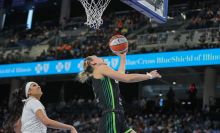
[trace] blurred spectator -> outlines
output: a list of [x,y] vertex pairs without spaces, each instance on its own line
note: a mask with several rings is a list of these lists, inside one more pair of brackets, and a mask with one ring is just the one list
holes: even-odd
[[216,109],[216,113],[220,113],[220,106]]
[[154,104],[156,111],[158,109],[159,105],[159,103],[160,99],[158,95],[156,95],[155,98],[155,104]]
[[210,127],[211,126],[211,122],[209,117],[207,116],[205,121],[205,125],[206,127]]
[[121,20],[120,20],[118,24],[118,28],[122,28],[123,26],[123,24]]
[[152,133],[152,129],[148,123],[144,129],[144,133]]
[[49,61],[55,60],[54,55],[53,57],[52,53],[51,53],[45,58]]
[[124,25],[123,28],[121,31],[122,35],[124,35],[125,36],[128,32],[128,30]]
[[184,51],[183,45],[180,45],[179,50],[180,51]]
[[203,121],[201,114],[202,113],[198,113],[196,117],[195,118],[195,122],[198,124],[202,123]]
[[207,20],[211,20],[212,18],[212,14],[211,13],[207,13],[207,17],[206,15]]
[[81,96],[79,100],[78,99],[78,104],[80,104],[85,102],[85,99]]
[[188,47],[187,42],[185,42],[184,49],[185,50],[189,50],[189,45]]
[[208,126],[206,126],[205,130],[202,132],[207,133],[212,133],[212,132]]
[[218,11],[217,10],[217,15],[220,16],[220,7]]
[[190,24],[193,25],[195,25],[196,21],[195,17],[192,17],[191,21],[190,19]]
[[149,37],[148,35],[148,38],[150,42],[154,42],[157,41],[158,36],[156,32],[154,30],[153,35],[152,33]]
[[90,40],[88,40],[87,45],[88,47],[92,45]]
[[41,56],[45,56],[46,54],[45,53],[45,49],[43,49],[43,53],[42,51]]
[[155,48],[151,49],[150,53],[151,51],[151,53],[155,53],[159,51],[154,47]]
[[218,27],[218,24],[219,18],[216,14],[214,17],[214,18],[211,19],[212,22],[213,20],[213,27]]
[[219,133],[220,131],[217,127],[217,125],[214,125],[213,133]]
[[119,30],[115,30],[114,33],[114,35],[121,35],[121,32]]
[[210,8],[207,13],[208,14],[214,15],[213,14],[213,13]]
[[166,43],[168,34],[166,33],[160,33],[161,37],[160,40],[162,43]]
[[166,52],[166,48],[165,50],[164,46],[162,46],[159,51],[160,52]]
[[172,88],[171,86],[166,96],[168,100],[168,104],[171,108],[173,106],[174,102],[175,93]]
[[62,21],[62,26],[65,26],[67,22],[67,19],[64,17]]
[[140,101],[140,105],[141,111],[139,112],[143,113],[142,112],[146,107],[146,102],[145,98],[141,98]]
[[206,10],[205,12],[205,8],[201,8],[203,9],[200,11],[200,16],[202,16],[208,13],[207,12]]
[[207,49],[208,48],[208,44],[206,43],[205,39],[200,39],[199,41],[199,45],[201,49]]
[[[205,104],[203,110],[202,108],[203,113],[208,113],[209,111],[209,107],[206,105]],[[210,119],[208,118],[207,116],[206,120]]]
[[195,21],[196,25],[199,25],[200,27],[201,23],[201,17],[198,15]]
[[66,43],[64,47],[65,50],[68,51],[70,50],[70,48],[68,44]]
[[196,125],[196,129],[192,132],[195,133],[202,133],[202,131],[200,129],[199,125]]
[[132,104],[134,108],[137,108],[138,106],[138,102],[136,98],[133,98]]
[[141,55],[142,54],[146,53],[146,50],[143,46],[140,51]]
[[64,50],[63,44],[59,44],[61,45],[58,47],[59,52],[60,51]]

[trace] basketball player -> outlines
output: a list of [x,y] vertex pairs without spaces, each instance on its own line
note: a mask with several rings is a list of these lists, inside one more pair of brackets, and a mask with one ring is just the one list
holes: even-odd
[[85,59],[83,63],[83,67],[85,71],[81,72],[78,76],[78,80],[83,83],[86,82],[89,77],[93,78],[92,79],[93,89],[96,99],[98,103],[98,107],[103,110],[102,111],[102,116],[99,122],[98,129],[98,133],[135,133],[135,131],[130,128],[125,122],[124,115],[124,111],[122,106],[122,102],[120,96],[119,84],[118,81],[125,82],[129,83],[142,81],[150,79],[159,78],[161,78],[161,76],[156,70],[146,74],[125,74],[125,70],[126,52],[122,54],[120,54],[114,53],[119,56],[120,56],[121,59],[120,64],[118,71],[115,71],[111,68],[104,62],[103,58],[99,58],[96,56],[90,56]]
[[46,114],[44,106],[41,104],[40,99],[43,93],[42,94],[41,88],[37,83],[33,82],[28,82],[23,85],[21,89],[16,89],[12,94],[9,106],[9,109],[10,113],[6,120],[4,124],[3,123],[4,132],[13,132],[13,130],[17,133],[45,133],[47,132],[47,128],[60,129],[71,130],[71,133],[77,133],[77,132],[74,127],[54,121],[48,118]]

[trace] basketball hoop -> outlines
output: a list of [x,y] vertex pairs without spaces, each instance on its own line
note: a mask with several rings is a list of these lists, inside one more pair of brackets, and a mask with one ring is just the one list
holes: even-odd
[[87,17],[87,22],[84,23],[89,26],[91,27],[89,28],[99,29],[99,28],[103,23],[103,22],[102,18],[101,18],[104,11],[108,5],[111,0],[79,0],[82,4],[85,9]]

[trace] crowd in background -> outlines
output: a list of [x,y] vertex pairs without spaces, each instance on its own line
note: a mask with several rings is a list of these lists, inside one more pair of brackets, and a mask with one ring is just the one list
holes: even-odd
[[[220,107],[211,110],[208,106],[202,107],[197,107],[193,110],[184,108],[180,102],[176,102],[172,108],[164,106],[160,107],[158,102],[159,97],[157,95],[154,106],[149,105],[149,102],[144,98],[139,99],[141,100],[134,99],[131,104],[132,110],[126,111],[125,113],[126,123],[138,133],[214,133],[220,133]],[[137,25],[140,21],[144,20],[144,16],[138,13],[134,13],[129,15],[117,15],[111,14],[102,16],[104,23],[100,30],[95,30],[85,34],[79,34],[76,40],[62,43],[59,47],[54,47],[52,44],[48,49],[44,49],[41,54],[36,57],[35,62],[40,61],[46,61],[68,59],[84,58],[90,55],[105,56],[109,56],[113,55],[108,46],[108,42],[111,37],[115,35],[122,35],[127,36],[135,30],[141,28]],[[95,100],[88,99],[82,98],[75,98],[67,103],[63,99],[57,108],[52,106],[46,106],[47,115],[51,118],[63,123],[74,125],[79,133],[96,133],[97,131],[98,123],[101,117],[101,112],[96,108]],[[206,1],[202,1],[193,3],[193,9],[202,9],[199,15],[194,17],[190,20],[190,24],[187,28],[191,29],[196,28],[219,27],[220,11],[219,6],[220,6],[219,2],[213,1],[214,3]],[[30,30],[25,29],[18,32],[14,32],[13,36],[7,39],[2,47],[6,48],[19,46],[23,44],[23,41],[31,41],[35,40],[38,43],[46,39],[51,35],[58,34],[59,28],[55,27],[51,28],[47,28],[46,26],[36,26],[34,29]],[[9,56],[5,58],[0,54],[0,64],[6,64],[21,63],[25,62],[22,56]],[[93,113],[68,113],[64,111],[73,106],[82,107],[84,103],[89,106],[91,110],[86,110]],[[3,123],[8,114],[7,106],[8,106],[7,100],[2,100],[0,106],[0,123]],[[160,49],[154,48],[147,51],[144,47],[135,53],[148,53],[165,52],[169,51],[162,46]],[[177,51],[184,51],[196,48],[190,47],[186,42],[175,50]],[[132,38],[129,42],[129,50],[135,50],[136,46],[134,41]],[[68,133],[63,130],[58,130],[48,129],[48,133]],[[70,20],[63,19],[62,26],[65,26]],[[156,41],[157,36],[152,36],[152,42]],[[0,124],[0,132],[3,132],[2,128]]]
[[[103,15],[103,24],[99,30],[90,30],[89,32],[80,34],[73,40],[63,40],[59,47],[53,45],[55,44],[50,45],[48,49],[44,49],[41,54],[31,61],[37,62],[38,61],[47,61],[56,60],[69,59],[84,58],[90,55],[105,56],[112,56],[113,54],[109,48],[108,43],[112,36],[117,35],[122,35],[126,36],[130,34],[141,27],[141,22],[149,23],[149,20],[143,15],[138,12],[132,12],[119,14],[110,13],[107,15]],[[22,40],[32,40],[41,39],[41,41],[47,38],[51,35],[58,35],[59,30],[65,30],[65,27],[68,27],[68,23],[77,22],[73,19],[68,19],[64,18],[59,28],[53,27],[48,28],[45,26],[35,26],[35,28],[31,30],[23,30],[20,32],[15,32],[15,35],[12,37],[7,39],[4,46],[6,48],[12,46],[16,40],[18,44],[23,44]],[[181,45],[177,48],[167,49],[162,46],[161,48],[157,48],[147,49],[143,47],[137,50],[135,41],[133,38],[128,40],[129,42],[129,49],[128,54],[134,54],[151,53],[162,52],[179,51],[199,49],[205,49],[213,47],[208,45],[203,38],[199,40],[200,44],[194,47],[189,46],[186,42]],[[219,2],[214,1],[214,2],[201,1],[192,7],[194,9],[202,9],[199,16],[191,20],[190,26],[194,27],[200,25],[206,24],[207,19],[201,20],[201,15],[206,17],[211,14],[214,18],[215,13],[218,15],[220,10],[218,8]],[[5,64],[20,63],[27,62],[23,56],[19,56],[11,54],[10,56],[4,57],[0,54],[0,64]],[[154,30],[147,38],[151,44],[158,41],[162,42],[166,42],[169,34],[163,33],[158,33]],[[68,30],[73,30],[73,27],[69,27]],[[86,21],[84,17],[83,21]]]
[[[198,105],[191,108],[183,105],[179,102],[172,107],[167,105],[159,106],[157,102],[157,98],[153,101],[147,101],[146,98],[140,98],[139,101],[135,97],[130,105],[132,109],[125,108],[125,116],[127,125],[138,133],[220,133],[220,107],[211,109],[207,106],[201,107]],[[97,110],[96,99],[92,100],[91,98],[86,99],[86,98],[76,96],[68,102],[61,100],[61,102],[56,104],[49,104],[46,107],[46,111],[49,118],[56,120],[62,123],[73,125],[79,133],[97,133],[98,123],[101,117],[101,111]],[[0,122],[2,123],[7,116],[8,115],[7,102],[8,101],[4,100],[0,107]],[[48,129],[48,133],[68,133],[68,131],[60,130]],[[172,97],[173,94],[166,93],[168,98],[170,94]],[[0,132],[3,132],[1,125],[0,127]],[[124,102],[123,105],[127,105]]]
[[[49,61],[54,60],[71,59],[84,58],[88,56],[94,55],[101,56],[110,56],[115,55],[111,51],[105,39],[101,42],[97,41],[93,41],[93,44],[89,39],[86,44],[87,45],[81,44],[80,45],[80,41],[74,41],[71,45],[65,44],[64,45],[62,44],[57,48],[55,48],[51,46],[46,50],[43,50],[40,56],[36,56],[38,57],[33,61]],[[134,43],[130,43],[129,45],[129,49],[134,49],[135,46]]]
[[43,41],[49,38],[49,36],[53,35],[58,33],[58,31],[57,27],[54,27],[48,28],[45,26],[40,26],[38,25],[33,28],[34,29],[27,30],[26,27],[22,27],[19,29],[14,29],[13,31],[14,35],[6,39],[2,47],[5,48],[18,47],[27,46],[29,47],[38,44]]
[[[133,30],[133,29],[137,29],[137,23],[143,20],[143,15],[140,15],[140,13],[134,12],[135,13],[120,15],[116,15],[112,14],[103,16],[104,23],[102,29],[100,30],[95,30],[88,33],[86,34],[88,35],[83,34],[79,34],[75,41],[68,42],[68,41],[63,44],[61,44],[58,48],[51,46],[47,49],[42,52],[34,61],[56,60],[67,59],[83,58],[89,55],[106,56],[112,55],[112,53],[109,48],[108,46],[108,42],[112,36],[117,35],[123,34],[124,35],[130,34]],[[12,55],[9,58],[8,56],[5,60],[0,54],[0,64],[22,63],[24,61],[20,60],[18,61],[17,57]],[[56,34],[59,30],[56,28],[51,32],[50,33],[46,27],[37,27],[37,29],[42,29],[38,31],[45,31],[42,36],[44,36],[48,37],[49,34]],[[29,31],[26,35],[26,39],[30,39],[37,36],[33,36],[33,32]],[[62,26],[65,26],[67,20],[64,18],[62,22]],[[8,39],[8,43],[6,43],[6,46],[11,46],[8,44],[13,42],[12,41]],[[133,44],[132,39],[129,46],[129,48],[133,47],[134,43]],[[39,38],[42,35],[38,35]],[[18,36],[17,33],[16,36]]]
[[217,6],[220,6],[220,1],[218,0],[201,0],[199,1],[190,1],[191,3],[190,2],[190,7],[188,8],[193,9],[200,9],[209,7],[214,8],[220,8]]
[[196,16],[193,16],[190,21],[190,23],[188,27],[185,28],[188,29],[197,29],[206,28],[215,27],[219,27],[220,7],[220,2],[218,1],[203,1],[199,2],[194,2],[193,7],[195,9],[201,9],[200,13]]
[[[213,114],[209,112],[204,109],[200,112],[197,110],[194,111],[186,110],[183,108],[173,110],[168,110],[166,111],[162,109],[158,111],[161,111],[159,112],[155,111],[153,107],[152,109],[148,108],[149,112],[146,112],[145,116],[138,113],[140,112],[134,111],[130,113],[126,113],[125,118],[126,118],[126,122],[128,125],[130,127],[138,133],[198,133],[219,133],[220,125],[219,120],[215,119],[216,120],[211,120],[209,116],[210,114],[210,116],[214,115],[219,117],[220,115],[219,109],[218,108],[214,114]],[[92,115],[88,114],[69,115],[65,115],[65,113],[60,112],[62,113],[55,113],[53,114],[57,115],[56,120],[61,121],[61,122],[73,125],[77,130],[80,133],[96,133],[97,131],[98,123],[101,116],[96,113]],[[50,133],[57,132],[64,132],[66,131],[59,130],[55,131],[50,129],[49,131]]]

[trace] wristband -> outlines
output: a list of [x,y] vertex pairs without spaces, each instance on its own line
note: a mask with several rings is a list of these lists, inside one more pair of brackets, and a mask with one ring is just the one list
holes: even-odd
[[153,79],[153,76],[149,73],[146,74],[151,77],[149,78],[152,79]]

